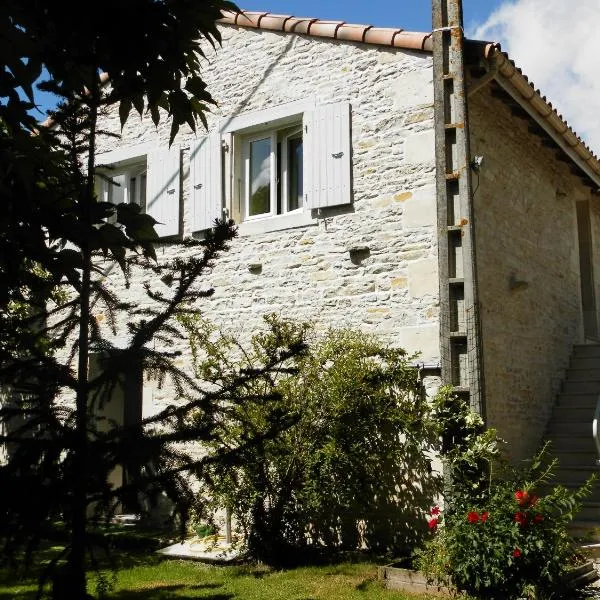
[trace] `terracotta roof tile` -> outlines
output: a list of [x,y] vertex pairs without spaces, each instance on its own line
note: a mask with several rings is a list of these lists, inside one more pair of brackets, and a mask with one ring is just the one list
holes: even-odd
[[317,21],[319,19],[297,18],[292,16],[285,24],[284,31],[289,32],[300,34],[308,34],[311,24]]
[[397,33],[398,35],[402,30],[387,28],[378,28],[374,27],[367,30],[365,34],[364,41],[365,43],[389,46],[392,46]]
[[367,25],[346,24],[342,21],[329,21],[312,18],[290,16],[248,11],[240,13],[224,11],[220,24],[231,25],[288,32],[348,41],[352,41],[428,52],[432,52],[431,34],[427,32],[405,32],[401,29],[380,28]]
[[340,40],[358,42],[364,42],[366,32],[373,28],[369,25],[351,24],[344,24],[344,26],[339,29],[336,36],[336,39]]
[[316,20],[311,22],[308,30],[308,34],[321,37],[330,37],[335,39],[339,28],[344,25],[344,21],[330,21]]

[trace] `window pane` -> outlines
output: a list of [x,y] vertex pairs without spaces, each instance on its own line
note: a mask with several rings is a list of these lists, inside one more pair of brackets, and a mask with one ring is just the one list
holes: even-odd
[[129,182],[128,197],[128,202],[131,203],[136,203],[138,202],[137,195],[137,178],[135,177],[131,177]]
[[147,176],[145,172],[140,175],[140,181],[139,204],[142,211],[146,211],[146,190]]
[[302,207],[303,191],[303,141],[301,137],[288,139],[288,210],[292,211]]
[[271,142],[270,138],[266,138],[250,142],[250,186],[249,215],[253,216],[268,213],[270,212],[270,196],[271,168],[270,164]]

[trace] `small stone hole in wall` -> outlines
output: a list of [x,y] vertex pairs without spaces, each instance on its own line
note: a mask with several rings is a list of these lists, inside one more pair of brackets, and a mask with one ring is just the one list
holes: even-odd
[[252,263],[248,264],[248,269],[250,273],[257,275],[262,273],[262,264],[260,263]]
[[356,265],[359,265],[366,259],[370,256],[370,248],[366,246],[357,246],[349,249],[349,253],[351,262]]
[[522,290],[526,289],[530,284],[526,281],[522,280],[518,280],[516,274],[512,273],[509,277],[508,284],[509,290],[512,291]]

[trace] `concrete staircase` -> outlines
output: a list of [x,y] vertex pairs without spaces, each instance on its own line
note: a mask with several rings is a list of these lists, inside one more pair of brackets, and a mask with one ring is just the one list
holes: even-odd
[[[550,450],[553,456],[559,459],[559,467],[556,473],[556,482],[568,487],[580,486],[594,473],[600,474],[600,469],[597,464],[598,457],[592,434],[592,423],[598,399],[600,395],[600,343],[575,346],[568,371],[547,429],[546,439],[551,442]],[[585,500],[581,510],[572,526],[571,534],[578,537],[592,535],[591,540],[600,542],[600,483],[595,486],[592,496]],[[593,534],[594,529],[598,530]]]

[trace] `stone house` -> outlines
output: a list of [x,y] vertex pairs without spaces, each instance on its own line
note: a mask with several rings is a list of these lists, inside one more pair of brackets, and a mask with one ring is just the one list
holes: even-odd
[[[216,294],[204,308],[208,319],[248,337],[260,324],[263,313],[274,312],[326,326],[360,328],[419,355],[426,373],[456,387],[506,440],[513,459],[534,453],[546,432],[569,436],[584,430],[583,452],[593,461],[592,421],[595,404],[589,393],[596,375],[585,370],[597,355],[598,313],[595,298],[600,295],[600,161],[496,44],[462,40],[455,34],[461,19],[434,13],[434,33],[421,33],[262,13],[226,14],[221,21],[223,47],[209,53],[202,75],[218,105],[208,116],[208,131],[195,135],[181,131],[170,149],[168,124],[155,128],[149,117],[129,119],[119,140],[102,140],[97,163],[112,165],[122,188],[102,188],[99,193],[112,202],[139,201],[161,224],[158,231],[166,240],[199,235],[224,213],[239,223],[239,236],[215,266],[209,282]],[[144,414],[160,404],[166,392],[144,382]],[[560,390],[573,396],[578,410],[553,411]],[[117,111],[103,118],[102,128],[121,131]],[[556,429],[565,418],[573,420],[572,429]],[[175,250],[166,243],[159,252],[171,257]],[[122,294],[135,300],[136,284]]]

